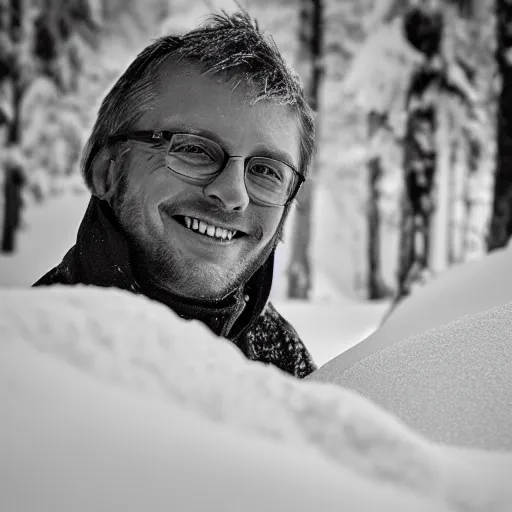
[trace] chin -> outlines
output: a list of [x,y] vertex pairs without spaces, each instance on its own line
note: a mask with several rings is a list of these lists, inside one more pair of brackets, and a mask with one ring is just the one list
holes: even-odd
[[194,298],[200,298],[213,299],[222,298],[235,288],[238,282],[227,283],[227,279],[219,280],[213,280],[207,277],[207,278],[200,280],[192,280],[188,282],[188,286],[184,287],[182,294]]
[[216,299],[224,296],[236,287],[239,281],[234,281],[226,276],[234,275],[226,272],[224,268],[221,272],[216,268],[212,268],[208,265],[190,264],[190,263],[179,268],[182,265],[176,265],[170,273],[171,275],[180,276],[180,278],[171,280],[168,284],[167,288],[171,291],[180,295],[191,298]]
[[140,280],[146,283],[185,297],[214,299],[223,297],[238,286],[248,272],[248,268],[242,268],[238,265],[220,266],[216,264],[186,257],[172,250],[166,241],[160,240],[156,244],[154,240],[150,241],[146,238],[142,243],[141,238],[137,238],[135,257],[138,275]]

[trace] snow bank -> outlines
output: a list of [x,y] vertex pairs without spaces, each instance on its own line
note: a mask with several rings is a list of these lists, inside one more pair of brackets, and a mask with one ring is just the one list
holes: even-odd
[[511,456],[454,450],[432,445],[366,400],[352,392],[332,386],[295,380],[272,368],[245,360],[233,345],[214,336],[199,323],[182,321],[160,304],[113,289],[54,287],[29,290],[5,290],[0,292],[0,414],[2,418],[0,498],[0,510],[102,511],[169,510],[278,511],[344,510],[359,511],[389,510],[398,511],[506,511],[512,506],[512,495],[507,476],[512,468]]
[[377,331],[336,358],[329,366],[337,368],[336,373],[340,373],[362,359],[386,347],[394,342],[415,334],[420,334],[431,328],[446,324],[463,316],[480,312],[501,304],[505,304],[512,301],[512,243],[504,249],[496,250],[479,260],[473,261],[454,267],[440,275],[426,286],[417,289],[412,296],[400,303]]
[[335,383],[357,391],[396,415],[413,428],[433,441],[466,446],[512,450],[512,302],[474,315],[469,315],[445,325],[391,344],[349,365],[342,355],[327,364],[312,375],[312,379]]
[[413,295],[399,304],[383,322],[381,326],[369,336],[346,350],[339,350],[338,356],[330,361],[317,373],[312,378],[324,381],[336,380],[345,371],[363,359],[387,347],[395,342],[416,334],[420,334],[434,327],[440,326],[467,315],[474,314],[512,301],[512,244],[505,248],[495,251],[476,261],[469,262],[452,268],[442,274],[425,286],[416,290]]

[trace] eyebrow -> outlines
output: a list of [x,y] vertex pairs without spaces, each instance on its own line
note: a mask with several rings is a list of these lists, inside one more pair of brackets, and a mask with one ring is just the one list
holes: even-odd
[[289,154],[285,152],[278,149],[265,147],[261,146],[258,150],[256,156],[259,156],[273,159],[281,162],[287,165],[296,171],[297,171],[296,167],[293,163],[291,158]]
[[[177,120],[170,120],[164,124],[166,130],[175,133],[186,133],[201,136],[210,139],[218,144],[227,152],[225,149],[225,142],[220,138],[216,132],[206,128],[197,128]],[[288,153],[277,148],[271,148],[267,146],[261,145],[257,147],[254,156],[269,158],[279,161],[287,165],[298,172],[291,157]]]

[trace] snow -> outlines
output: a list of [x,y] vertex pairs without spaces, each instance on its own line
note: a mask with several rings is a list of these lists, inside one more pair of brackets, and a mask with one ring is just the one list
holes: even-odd
[[512,244],[507,247],[490,253],[478,260],[471,261],[451,268],[438,276],[427,285],[417,289],[411,297],[398,306],[382,326],[381,336],[387,333],[400,338],[424,331],[432,327],[444,324],[468,314],[473,314],[512,301],[512,274],[509,269],[512,259]]
[[[511,252],[510,247],[479,261],[454,270],[420,291],[394,312],[379,330],[367,339],[338,356],[312,375],[311,379],[334,383],[355,390],[399,417],[407,424],[433,441],[491,449],[512,450],[512,309],[509,273],[506,268]],[[417,331],[436,325],[423,333]],[[451,323],[441,325],[452,318],[456,318]]]
[[89,199],[89,194],[76,194],[66,193],[58,197],[48,200],[41,204],[29,202],[23,213],[23,230],[18,232],[16,252],[10,255],[0,254],[0,287],[28,287],[61,261],[66,252],[74,245],[78,227],[86,209]]
[[512,272],[510,272],[510,262],[512,258],[512,245],[509,244],[505,249],[497,250],[480,259],[456,266],[438,276],[427,285],[416,289],[412,296],[400,303],[383,322],[379,329],[356,345],[352,346],[328,364],[330,368],[318,375],[322,380],[330,378],[326,375],[339,375],[353,364],[374,353],[410,336],[422,333],[433,327],[444,325],[465,315],[475,314],[512,301]]
[[[313,454],[294,455],[291,451],[256,439],[244,444],[242,437],[178,406],[164,406],[152,397],[143,397],[88,379],[56,361],[20,347],[19,351],[8,355],[2,362],[8,365],[5,376],[16,389],[15,398],[3,409],[5,443],[3,447],[2,510],[26,510],[124,510],[257,510],[261,506],[273,506],[288,510],[312,510],[315,503],[331,511],[333,501],[341,501],[340,492],[334,493],[333,471]],[[313,477],[312,467],[320,472],[317,486],[307,485]],[[24,375],[10,375],[21,367]],[[294,491],[293,486],[298,484],[303,491]],[[272,461],[272,473],[266,467]],[[266,493],[260,492],[262,483]],[[244,467],[243,477],[238,472]]]
[[323,301],[299,301],[281,300],[273,301],[274,306],[291,324],[297,331],[319,367],[323,365],[367,337],[376,329],[385,313],[389,308],[389,303],[385,301],[372,303],[343,297],[339,297],[335,300]]
[[507,511],[512,505],[512,491],[509,484],[512,456],[456,449],[431,444],[368,400],[336,386],[296,380],[271,367],[247,361],[232,344],[214,336],[200,323],[180,320],[162,305],[120,290],[78,286],[0,291],[0,362],[2,435],[0,439],[0,509],[15,512],[29,510],[110,510],[248,510],[308,511],[312,510],[391,511]]

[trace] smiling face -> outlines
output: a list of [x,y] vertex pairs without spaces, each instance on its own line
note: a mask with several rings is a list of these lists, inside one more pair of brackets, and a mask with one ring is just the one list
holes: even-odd
[[255,203],[248,196],[244,180],[244,162],[255,156],[273,158],[298,168],[299,154],[299,129],[296,115],[290,107],[262,101],[251,106],[247,87],[241,83],[235,86],[221,77],[203,74],[195,65],[169,61],[160,68],[155,105],[145,113],[134,130],[158,130],[193,134],[213,140],[231,156],[224,170],[209,185],[199,184],[182,178],[166,166],[167,143],[151,145],[133,141],[125,164],[126,182],[116,214],[128,237],[135,274],[146,286],[156,286],[185,296],[199,298],[216,298],[221,297],[249,278],[266,259],[276,243],[276,231],[280,224],[285,207],[279,206],[263,206]]

